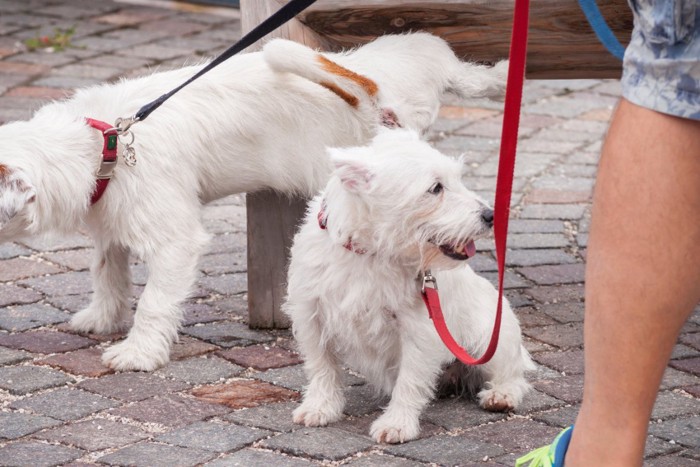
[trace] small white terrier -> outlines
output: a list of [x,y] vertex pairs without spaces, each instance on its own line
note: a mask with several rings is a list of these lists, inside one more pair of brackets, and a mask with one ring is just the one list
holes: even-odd
[[[288,296],[284,308],[293,321],[294,334],[304,358],[309,383],[302,403],[293,413],[294,422],[312,426],[325,425],[340,419],[345,402],[341,380],[341,363],[361,372],[375,388],[392,397],[383,415],[372,424],[370,433],[377,442],[397,443],[416,438],[419,434],[419,415],[435,393],[442,369],[456,361],[436,333],[421,297],[420,271],[432,270],[438,282],[445,319],[455,339],[473,355],[484,354],[495,317],[497,291],[487,280],[475,274],[465,261],[475,254],[474,240],[490,233],[494,212],[461,182],[461,162],[448,158],[418,139],[415,133],[405,130],[382,131],[370,146],[330,151],[336,169],[325,190],[311,202],[304,223],[294,240],[288,279]],[[463,368],[455,374],[453,365],[449,377],[469,377],[461,383],[480,385],[479,404],[487,410],[505,411],[517,407],[530,386],[524,378],[524,371],[535,367],[522,343],[519,323],[508,303],[504,301],[500,343],[492,360],[480,367]]]
[[70,320],[74,330],[107,334],[125,328],[131,319],[128,256],[132,253],[145,261],[150,272],[127,338],[104,352],[103,362],[116,370],[152,370],[166,363],[182,317],[179,304],[186,298],[196,278],[198,260],[208,240],[200,218],[201,205],[226,195],[269,188],[290,194],[313,194],[324,185],[331,170],[325,147],[366,144],[382,123],[424,131],[436,118],[441,94],[452,91],[465,96],[500,95],[503,91],[506,63],[491,68],[460,62],[443,40],[425,33],[385,37],[345,54],[321,54],[301,45],[282,40],[270,41],[262,52],[239,55],[227,61],[181,91],[144,122],[135,127],[138,164],[130,168],[120,159],[102,199],[91,206],[103,141],[103,135],[86,124],[87,117],[108,122],[132,115],[143,105],[190,78],[200,67],[190,67],[77,91],[72,99],[43,106],[28,122],[13,122],[0,128],[0,243],[47,232],[72,232],[84,225],[96,242],[92,271],[95,291],[90,305]]

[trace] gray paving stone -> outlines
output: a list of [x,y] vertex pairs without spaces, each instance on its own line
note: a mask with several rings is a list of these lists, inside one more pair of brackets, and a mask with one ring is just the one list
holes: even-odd
[[561,323],[569,323],[582,322],[584,317],[584,304],[581,302],[572,301],[568,302],[541,305],[540,310],[547,315]]
[[[376,466],[389,467],[411,467],[427,465],[426,463],[419,462],[414,460],[392,456],[385,453],[373,453],[366,455],[361,455],[343,464],[354,467],[372,467]],[[459,465],[463,465],[461,462]]]
[[180,395],[163,395],[165,396],[140,401],[130,405],[111,410],[110,414],[147,423],[157,423],[172,427],[179,427],[208,418],[215,416],[221,416],[232,411],[228,407],[218,404],[212,404]]
[[110,448],[118,448],[147,438],[149,434],[138,427],[105,419],[98,418],[65,425],[33,435],[34,437],[54,443],[66,444],[90,451],[97,451]]
[[39,390],[59,386],[74,380],[61,372],[41,367],[29,366],[20,366],[18,367],[6,367],[0,368],[0,388],[7,390],[12,394],[22,395]]
[[109,465],[116,465],[120,466],[124,465],[142,467],[154,467],[193,466],[206,462],[217,455],[213,452],[188,448],[184,448],[159,444],[148,442],[142,442],[119,450],[114,453],[103,456],[97,459],[97,462]]
[[47,417],[25,413],[7,412],[0,412],[0,439],[16,439],[46,428],[49,428],[61,424],[60,421]]
[[24,351],[0,347],[0,365],[10,365],[18,363],[28,359],[32,358],[32,355]]
[[249,329],[248,326],[242,323],[211,323],[198,326],[192,326],[181,329],[184,333],[219,346],[227,348],[237,346],[245,346],[254,343],[270,342],[274,338],[262,332]]
[[280,386],[297,391],[302,391],[307,383],[306,377],[304,373],[302,365],[297,365],[283,368],[269,370],[261,373],[257,373],[253,376],[257,379],[269,382],[274,384]]
[[37,304],[18,306],[5,309],[0,315],[0,328],[10,331],[22,331],[43,326],[64,322],[69,320],[70,316],[63,312],[49,305]]
[[15,243],[5,243],[0,245],[0,260],[5,260],[17,257],[23,255],[28,255],[32,253],[29,249]]
[[234,274],[226,274],[218,276],[210,276],[201,278],[200,283],[206,288],[212,290],[217,293],[229,295],[242,293],[246,292],[248,288],[247,283],[247,275],[243,273],[238,273]]
[[211,356],[205,357],[198,357],[172,362],[155,372],[155,375],[162,376],[186,382],[192,384],[200,384],[211,383],[227,379],[240,374],[244,369],[237,365],[232,364],[220,358]]
[[[559,264],[567,264],[576,263],[577,259],[574,256],[559,249],[525,249],[517,250],[507,251],[506,259],[507,265],[513,267],[533,266]],[[509,241],[509,248],[516,248]]]
[[270,430],[284,432],[289,432],[299,428],[300,426],[292,422],[292,412],[299,404],[296,402],[284,402],[237,410],[223,417],[226,420],[240,424]]
[[665,390],[700,384],[700,377],[699,377],[670,368],[666,368],[660,389]]
[[22,287],[12,284],[0,284],[0,308],[8,305],[19,304],[33,303],[41,300],[42,296],[38,291],[33,290],[30,288]]
[[243,449],[232,454],[221,457],[205,464],[206,467],[246,467],[251,466],[298,467],[309,467],[320,464],[303,458],[295,457],[280,453],[267,451],[256,449]]
[[652,420],[667,419],[681,416],[694,415],[700,414],[700,400],[677,393],[673,392],[663,392],[658,394],[651,417]]
[[127,372],[107,375],[98,379],[92,379],[81,382],[78,387],[107,397],[129,402],[141,401],[158,395],[175,393],[181,391],[191,386],[181,381],[168,380],[146,373]]
[[583,216],[586,206],[576,204],[572,205],[553,204],[549,205],[529,205],[524,208],[520,214],[520,219],[551,219],[574,220],[579,219]]
[[505,419],[508,415],[500,413],[489,412],[480,408],[476,402],[460,398],[450,398],[448,399],[442,399],[432,402],[426,409],[422,415],[422,419],[444,428],[450,430],[471,426],[476,426]]
[[515,414],[527,414],[540,411],[565,406],[564,402],[541,392],[536,390],[532,390],[525,395],[523,400],[519,406],[514,411]]
[[216,422],[199,422],[160,436],[155,439],[157,441],[188,448],[195,448],[203,450],[218,452],[229,452],[237,450],[272,434],[270,431]]
[[532,415],[532,418],[538,421],[541,421],[549,425],[564,428],[574,424],[581,406],[576,405],[560,408],[555,410],[539,413]]
[[105,398],[82,390],[64,388],[18,400],[10,404],[10,408],[29,410],[35,413],[66,421],[79,419],[91,414],[110,408],[118,406],[117,402]]
[[308,456],[316,459],[339,460],[367,449],[374,444],[369,438],[356,435],[352,433],[331,427],[322,428],[302,428],[291,433],[284,433],[262,441],[261,447],[279,450],[297,456]]
[[388,398],[379,396],[375,389],[369,385],[356,386],[346,387],[344,391],[346,399],[346,404],[344,409],[344,413],[353,416],[363,416],[378,411],[388,403]]
[[508,240],[508,247],[515,250],[520,249],[532,249],[555,248],[560,248],[565,247],[570,243],[563,234],[553,233],[523,233],[521,234],[510,234]]
[[64,446],[47,444],[40,441],[21,441],[8,444],[0,448],[0,458],[3,466],[22,467],[30,466],[35,467],[48,467],[65,464],[82,457],[84,451],[69,447]]
[[539,341],[564,349],[575,347],[580,347],[583,343],[583,328],[581,323],[570,323],[534,328],[529,328],[523,329],[523,333]]
[[672,440],[685,446],[696,449],[700,447],[700,417],[692,417],[688,418],[683,418],[667,421],[657,424],[650,425],[649,429],[649,433],[657,437],[667,440]]
[[515,418],[471,429],[463,434],[467,439],[494,444],[503,447],[508,453],[525,453],[535,448],[551,443],[552,439],[559,433],[560,429],[548,426],[531,420],[519,418]]
[[469,439],[459,436],[440,435],[431,438],[418,440],[400,445],[385,447],[384,451],[394,455],[425,462],[443,465],[462,465],[466,461],[481,461],[486,457],[490,458],[498,456],[505,452],[502,447],[489,443],[473,439]]
[[37,277],[23,280],[18,282],[18,284],[30,287],[48,295],[64,295],[89,294],[92,290],[92,286],[90,276],[88,271],[81,271],[79,272],[71,272],[44,277]]

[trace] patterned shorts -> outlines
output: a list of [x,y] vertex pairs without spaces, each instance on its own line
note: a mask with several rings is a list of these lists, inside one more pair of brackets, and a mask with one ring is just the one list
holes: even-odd
[[671,115],[700,120],[700,0],[629,0],[634,16],[634,29],[631,41],[625,52],[622,81],[623,94],[626,99],[638,105]]

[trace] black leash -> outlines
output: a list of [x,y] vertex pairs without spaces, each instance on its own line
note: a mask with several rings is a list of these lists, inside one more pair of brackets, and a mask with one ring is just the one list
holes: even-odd
[[[127,136],[132,125],[147,118],[150,114],[183,88],[229,58],[235,55],[286,23],[314,3],[317,0],[291,0],[271,16],[245,35],[231,47],[225,51],[197,73],[179,86],[140,108],[134,116],[126,118],[118,118],[113,129],[122,137]],[[124,146],[123,156],[128,166],[133,166],[136,162],[135,151],[133,147],[134,136],[131,132],[131,141],[123,142]]]

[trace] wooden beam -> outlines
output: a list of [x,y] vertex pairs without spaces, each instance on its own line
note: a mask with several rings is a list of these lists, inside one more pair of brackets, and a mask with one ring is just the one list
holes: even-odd
[[[380,35],[421,30],[430,32],[447,40],[460,58],[482,62],[493,62],[507,57],[512,23],[513,0],[433,0],[412,0],[397,2],[373,0],[329,0],[318,2],[297,18],[322,38],[326,48],[337,50],[365,43]],[[527,77],[531,79],[600,78],[619,78],[622,64],[604,49],[593,32],[575,0],[531,0]],[[611,28],[623,44],[628,43],[632,28],[632,16],[626,0],[609,0],[598,4]]]

